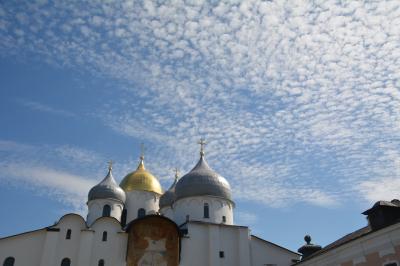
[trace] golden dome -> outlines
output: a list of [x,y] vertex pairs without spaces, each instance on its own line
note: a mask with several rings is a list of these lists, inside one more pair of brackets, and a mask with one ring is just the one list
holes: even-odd
[[151,174],[150,172],[145,169],[144,162],[144,158],[145,157],[141,156],[139,166],[138,164],[137,170],[134,171],[125,176],[123,180],[121,181],[120,186],[126,193],[133,190],[140,190],[153,192],[157,193],[161,195],[163,193],[162,188],[159,182],[156,177]]

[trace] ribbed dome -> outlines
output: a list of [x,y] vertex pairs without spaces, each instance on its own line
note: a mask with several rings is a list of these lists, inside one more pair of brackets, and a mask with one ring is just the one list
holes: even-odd
[[207,163],[204,157],[204,153],[202,151],[200,159],[196,166],[188,173],[181,178],[177,183],[175,188],[176,200],[187,197],[199,196],[203,196],[205,195],[219,197],[227,200],[232,201],[231,193],[231,189],[229,184],[225,178],[221,176],[210,168]]
[[120,201],[125,204],[126,197],[125,192],[118,185],[113,177],[112,173],[112,169],[110,166],[109,169],[107,176],[98,184],[91,189],[88,194],[88,200],[101,199],[112,199]]
[[161,208],[169,206],[172,206],[176,198],[175,192],[175,188],[178,180],[178,176],[176,173],[175,178],[175,179],[173,183],[169,189],[160,197],[159,206]]
[[145,169],[144,162],[144,157],[142,156],[136,171],[132,172],[125,176],[123,180],[121,181],[120,186],[126,193],[133,190],[137,190],[148,191],[157,193],[161,195],[163,192],[160,184],[156,177],[153,176],[150,172]]

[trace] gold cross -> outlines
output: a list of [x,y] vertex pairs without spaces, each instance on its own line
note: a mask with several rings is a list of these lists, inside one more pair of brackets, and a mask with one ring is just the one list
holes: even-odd
[[144,154],[145,150],[144,143],[142,143],[140,144],[141,148],[141,152],[140,159],[143,160],[144,158]]

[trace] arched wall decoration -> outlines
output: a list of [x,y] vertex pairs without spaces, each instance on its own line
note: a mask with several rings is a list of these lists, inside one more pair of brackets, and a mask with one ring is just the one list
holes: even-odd
[[180,241],[179,230],[177,226],[173,221],[168,219],[168,218],[156,215],[150,215],[143,218],[135,220],[129,224],[127,229],[128,235],[127,266],[154,265],[179,266],[179,252],[180,248],[179,245]]

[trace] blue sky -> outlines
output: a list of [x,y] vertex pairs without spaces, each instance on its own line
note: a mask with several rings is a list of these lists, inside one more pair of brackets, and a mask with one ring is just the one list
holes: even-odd
[[141,142],[145,143],[146,166],[167,189],[173,180],[173,169],[177,166],[184,175],[198,160],[199,147],[196,143],[202,136],[207,140],[206,155],[209,164],[230,182],[236,204],[236,223],[250,226],[254,234],[294,250],[301,246],[304,234],[311,234],[315,243],[325,245],[367,223],[361,213],[376,201],[399,198],[400,184],[400,46],[400,2],[392,1],[339,3],[335,1],[155,1],[80,1],[3,1],[0,5],[0,153],[0,199],[5,213],[0,220],[0,237],[50,225],[66,212],[78,212],[84,215],[88,190],[105,176],[108,160],[115,160],[114,175],[118,181],[137,166]]

